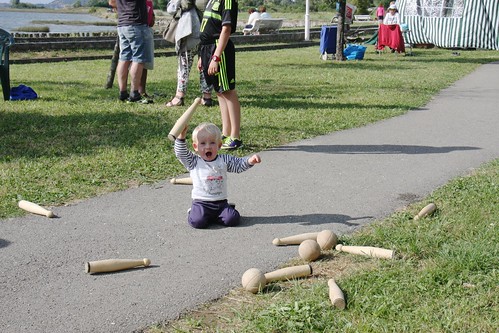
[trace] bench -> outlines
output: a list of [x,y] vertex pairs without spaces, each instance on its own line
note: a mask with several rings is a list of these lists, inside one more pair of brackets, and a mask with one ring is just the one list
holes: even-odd
[[259,19],[255,20],[255,24],[250,28],[244,28],[242,32],[246,35],[251,34],[256,35],[261,34],[278,33],[280,28],[281,28],[283,23],[283,19],[274,19],[270,18],[272,19]]
[[3,94],[4,100],[10,100],[10,85],[9,62],[9,50],[10,46],[14,44],[14,39],[11,34],[4,30],[0,28],[0,78]]
[[354,20],[357,21],[372,21],[372,17],[369,15],[354,15]]

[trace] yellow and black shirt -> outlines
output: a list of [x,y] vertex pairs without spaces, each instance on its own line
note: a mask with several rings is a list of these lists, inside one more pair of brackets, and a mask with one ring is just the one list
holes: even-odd
[[213,44],[220,36],[220,34],[224,25],[231,25],[231,33],[235,32],[237,27],[238,5],[237,0],[210,0],[208,3],[204,12],[200,30],[201,32],[201,44]]

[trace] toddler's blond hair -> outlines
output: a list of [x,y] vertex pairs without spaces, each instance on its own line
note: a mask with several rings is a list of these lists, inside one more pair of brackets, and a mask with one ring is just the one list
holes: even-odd
[[193,142],[197,143],[198,141],[198,135],[200,132],[204,132],[215,137],[217,142],[220,142],[221,140],[222,135],[220,129],[215,124],[206,122],[198,125],[193,131],[192,136]]

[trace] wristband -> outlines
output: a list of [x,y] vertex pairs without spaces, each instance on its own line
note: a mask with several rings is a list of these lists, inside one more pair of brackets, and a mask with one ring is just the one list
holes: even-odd
[[212,58],[212,60],[216,62],[220,62],[221,60],[221,58],[215,55],[213,55]]

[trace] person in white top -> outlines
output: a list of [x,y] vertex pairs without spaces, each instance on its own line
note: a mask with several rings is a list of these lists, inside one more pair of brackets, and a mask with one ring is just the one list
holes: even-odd
[[272,18],[270,14],[266,12],[266,7],[262,5],[262,6],[259,7],[260,17],[260,19],[268,19]]
[[250,13],[247,24],[245,27],[246,28],[250,28],[253,26],[254,26],[256,20],[260,18],[260,13],[254,8],[250,8],[248,11],[249,15]]
[[[249,29],[252,29],[255,24],[255,21],[260,18],[260,14],[255,8],[251,8],[248,10],[249,16],[248,21],[244,28],[244,30]],[[246,35],[250,33],[246,31],[244,31],[244,35]]]
[[384,19],[383,24],[388,25],[400,24],[400,17],[398,12],[397,7],[395,4],[391,4],[388,9],[388,13],[386,15]]

